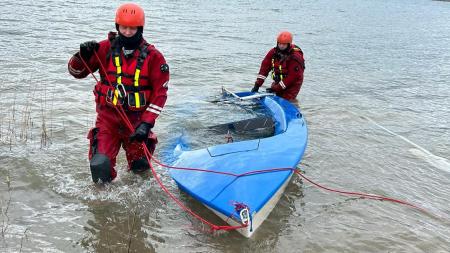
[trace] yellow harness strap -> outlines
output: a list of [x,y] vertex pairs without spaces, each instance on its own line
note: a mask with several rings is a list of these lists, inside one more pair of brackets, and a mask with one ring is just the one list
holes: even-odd
[[[136,69],[134,79],[134,86],[137,87],[139,86],[139,79],[140,73],[140,69]],[[135,100],[136,108],[140,108],[140,99],[139,92],[135,92],[134,94],[135,96]]]
[[[272,76],[273,80],[275,76],[275,69],[274,58],[272,58]],[[280,72],[280,80],[283,80],[282,69],[281,63],[278,68]]]
[[[117,83],[118,85],[122,85],[122,81],[121,76],[122,71],[120,63],[120,59],[119,56],[116,56],[114,59],[116,68],[117,70]],[[117,105],[119,92],[117,88],[114,91],[113,105]]]

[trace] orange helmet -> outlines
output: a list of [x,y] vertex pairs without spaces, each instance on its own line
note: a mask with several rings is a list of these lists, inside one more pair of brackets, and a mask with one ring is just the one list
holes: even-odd
[[116,11],[115,23],[119,25],[135,27],[143,27],[145,24],[145,16],[144,11],[139,5],[132,3],[122,4]]
[[279,34],[277,38],[277,43],[290,44],[292,44],[293,36],[290,32],[286,31],[284,31],[280,33]]

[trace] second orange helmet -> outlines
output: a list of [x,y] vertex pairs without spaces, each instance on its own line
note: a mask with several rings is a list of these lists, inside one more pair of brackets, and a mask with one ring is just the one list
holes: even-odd
[[280,33],[279,34],[277,38],[277,43],[281,43],[292,44],[293,39],[293,35],[289,32],[288,31],[284,31]]

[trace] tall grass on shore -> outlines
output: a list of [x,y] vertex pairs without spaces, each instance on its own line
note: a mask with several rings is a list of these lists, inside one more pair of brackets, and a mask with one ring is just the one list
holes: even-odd
[[8,170],[7,172],[4,179],[7,187],[7,191],[8,193],[6,199],[1,198],[0,200],[1,204],[1,217],[2,221],[0,227],[1,225],[1,235],[3,239],[4,239],[8,229],[10,220],[8,213],[9,213],[11,202],[11,182],[9,172]]
[[11,113],[11,120],[10,120],[8,125],[9,141],[9,148],[11,152],[12,148],[13,140],[15,140],[16,133],[15,131],[16,127],[15,129],[16,121],[15,123],[16,105],[16,93],[14,93],[14,97],[13,102]]
[[27,94],[26,100],[26,104],[23,107],[22,112],[22,116],[20,136],[20,140],[24,141],[25,143],[30,139],[32,138],[32,131],[29,131],[33,128],[33,123],[31,115],[31,110],[32,100],[35,96],[37,87],[35,85],[34,88],[31,92]]
[[[47,87],[40,88],[34,84],[31,88],[31,83],[30,86],[22,90],[14,89],[10,89],[5,95],[0,92],[0,103],[2,108],[6,108],[1,112],[0,119],[0,145],[7,145],[10,151],[12,151],[13,147],[18,144],[25,144],[34,143],[34,136],[39,136],[40,148],[48,147],[51,144],[53,111],[53,103],[51,103],[50,111],[47,107]],[[41,94],[41,97],[37,97],[37,94]],[[48,120],[50,120],[50,125],[48,124]]]
[[50,145],[50,140],[49,138],[46,120],[47,120],[46,114],[47,96],[47,89],[45,88],[42,94],[43,94],[43,97],[41,97],[40,102],[41,122],[41,127],[40,142],[41,148],[46,147],[49,143]]

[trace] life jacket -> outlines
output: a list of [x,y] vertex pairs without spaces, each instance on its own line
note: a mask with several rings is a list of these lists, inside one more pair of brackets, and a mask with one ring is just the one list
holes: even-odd
[[[293,45],[290,51],[287,55],[282,55],[276,52],[273,54],[271,62],[272,66],[272,77],[275,82],[279,82],[283,80],[288,74],[288,69],[287,62],[292,59],[299,62],[303,69],[305,68],[303,58],[303,53],[300,47]],[[300,56],[296,54],[300,54],[301,58]]]
[[148,69],[148,56],[153,48],[147,43],[143,43],[137,50],[140,52],[137,58],[135,54],[131,59],[125,59],[121,54],[121,48],[116,42],[116,38],[111,40],[111,47],[106,57],[107,65],[106,76],[101,71],[101,79],[95,87],[94,92],[96,98],[96,102],[101,105],[117,106],[118,103],[126,109],[134,111],[141,111],[146,109],[151,93],[152,88],[149,82]]

